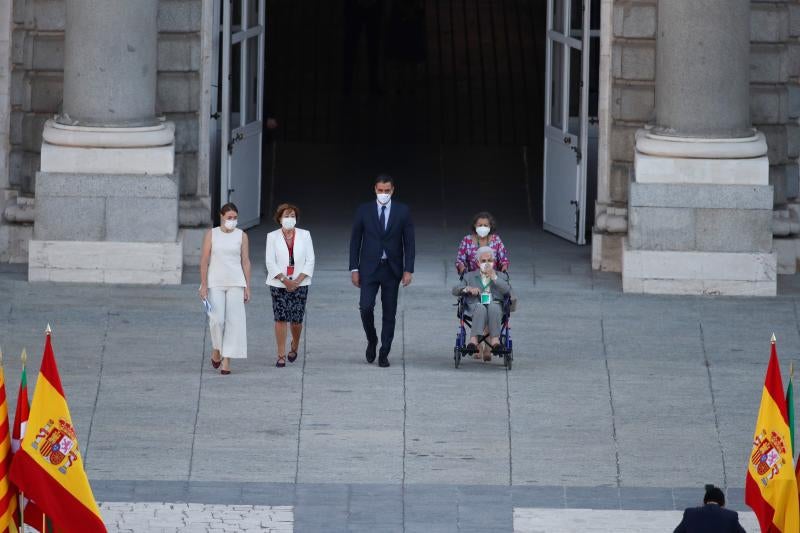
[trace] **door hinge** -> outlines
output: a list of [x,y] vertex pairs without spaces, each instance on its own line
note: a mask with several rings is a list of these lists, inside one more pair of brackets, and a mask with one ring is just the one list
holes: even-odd
[[229,154],[232,154],[233,148],[236,143],[244,139],[244,134],[240,132],[239,132],[231,138],[231,139],[227,145],[227,149]]

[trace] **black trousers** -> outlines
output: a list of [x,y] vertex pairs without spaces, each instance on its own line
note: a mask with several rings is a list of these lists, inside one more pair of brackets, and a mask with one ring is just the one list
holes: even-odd
[[388,354],[393,340],[396,321],[396,314],[400,281],[386,263],[381,263],[377,270],[367,278],[360,281],[360,296],[359,307],[363,326],[368,342],[377,343],[377,334],[374,322],[374,310],[378,289],[381,293],[382,317],[381,346],[380,350],[382,354]]

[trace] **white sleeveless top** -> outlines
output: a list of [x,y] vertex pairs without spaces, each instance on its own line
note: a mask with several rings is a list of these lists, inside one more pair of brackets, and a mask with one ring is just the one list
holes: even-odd
[[242,230],[236,229],[229,233],[225,233],[220,227],[216,227],[211,230],[212,239],[211,248],[211,254],[208,273],[208,287],[246,287],[246,282],[241,263],[241,250],[243,235]]

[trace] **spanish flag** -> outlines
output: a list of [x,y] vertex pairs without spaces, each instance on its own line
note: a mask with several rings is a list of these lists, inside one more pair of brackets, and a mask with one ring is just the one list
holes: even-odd
[[2,354],[0,354],[0,533],[16,532],[19,521],[19,517],[17,513],[18,505],[17,490],[11,483],[9,479],[9,472],[12,460],[11,440],[4,372],[2,365]]
[[14,456],[11,471],[11,480],[27,497],[32,499],[52,523],[53,527],[60,532],[90,533],[106,531],[84,469],[77,438],[61,383],[51,343],[51,336],[48,328],[43,358],[33,397],[26,431],[19,450]]
[[776,349],[774,334],[771,343],[771,353],[762,394],[761,403],[754,433],[752,449],[748,463],[748,471],[745,484],[745,501],[754,511],[759,521],[762,532],[777,533],[795,533],[800,531],[800,514],[797,482],[793,466],[793,454],[787,407]]

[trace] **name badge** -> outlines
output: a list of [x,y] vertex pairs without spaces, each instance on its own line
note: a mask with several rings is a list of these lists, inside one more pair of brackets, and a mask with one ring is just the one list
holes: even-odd
[[293,277],[295,267],[292,265],[288,265],[286,271],[287,269],[286,275],[291,278],[292,275]]
[[491,294],[489,293],[481,293],[481,304],[487,305],[491,303]]

